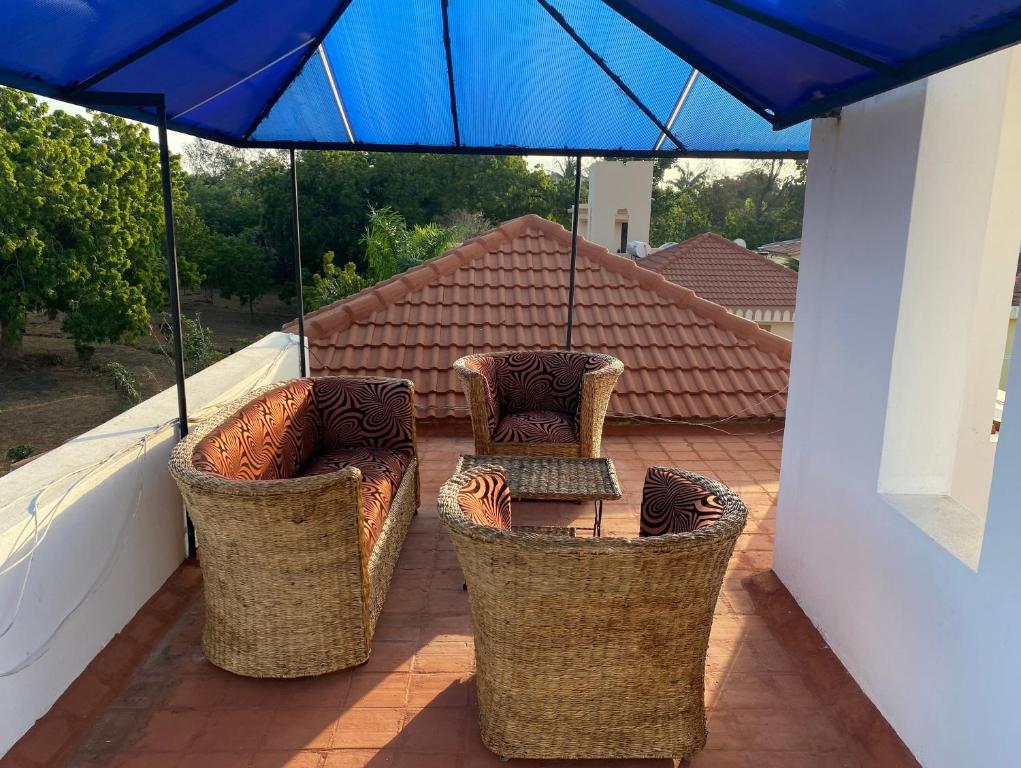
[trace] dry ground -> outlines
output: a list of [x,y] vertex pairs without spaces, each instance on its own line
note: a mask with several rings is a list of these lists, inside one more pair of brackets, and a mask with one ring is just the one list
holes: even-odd
[[[31,446],[35,457],[117,415],[129,405],[114,387],[107,365],[117,361],[135,373],[143,400],[174,384],[173,365],[152,337],[143,337],[130,344],[99,344],[89,365],[79,363],[72,341],[60,331],[60,320],[49,320],[44,314],[30,317],[22,359],[0,364],[0,476],[9,470],[8,449],[21,445]],[[293,310],[274,296],[268,296],[256,304],[254,317],[235,300],[225,300],[203,292],[184,295],[183,304],[184,314],[193,317],[198,313],[202,323],[212,329],[217,349],[227,354],[275,330],[293,317]]]

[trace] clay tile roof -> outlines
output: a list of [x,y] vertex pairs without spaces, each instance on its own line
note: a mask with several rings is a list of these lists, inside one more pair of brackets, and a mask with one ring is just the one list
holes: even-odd
[[[435,259],[366,290],[309,314],[305,319],[313,375],[383,375],[409,378],[415,382],[421,417],[467,417],[465,400],[450,366],[457,357],[473,352],[562,347],[564,343],[571,235],[562,227],[533,214],[511,221]],[[626,367],[610,405],[610,415],[699,420],[777,417],[785,413],[791,343],[662,278],[603,248],[579,238],[574,348],[608,353],[621,359]]]
[[800,238],[769,243],[760,246],[755,250],[758,252],[766,252],[781,255],[796,255],[800,254],[801,248],[801,242]]
[[707,232],[653,254],[640,262],[642,266],[661,274],[669,280],[694,290],[699,296],[732,308],[756,308],[778,307],[794,309],[798,277],[796,273],[717,234]]

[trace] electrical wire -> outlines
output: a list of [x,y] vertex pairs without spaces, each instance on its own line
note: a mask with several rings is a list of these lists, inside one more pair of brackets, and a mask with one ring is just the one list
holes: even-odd
[[[17,592],[17,598],[9,619],[0,632],[0,640],[14,627],[23,605],[35,557],[66,500],[77,486],[110,462],[122,458],[134,449],[136,453],[134,461],[144,465],[147,454],[149,441],[165,430],[178,425],[179,419],[175,418],[157,425],[141,436],[139,440],[120,449],[101,460],[72,471],[50,482],[34,493],[28,493],[0,505],[0,510],[9,507],[18,501],[31,497],[28,510],[32,542],[30,549],[11,562],[11,558],[23,542],[20,532],[6,559],[0,567],[0,577],[12,571],[19,565],[26,562],[25,573]],[[31,666],[46,654],[53,640],[65,625],[105,582],[119,558],[127,532],[140,507],[144,489],[144,472],[140,466],[137,473],[139,478],[134,501],[129,508],[129,513],[121,523],[110,554],[96,578],[76,603],[64,616],[42,643],[13,667],[0,672],[0,679],[15,675]],[[255,382],[237,395],[252,391],[261,385],[266,374],[277,367],[287,352],[298,343],[290,340],[271,361],[243,380],[242,387],[255,378]],[[74,477],[78,477],[45,512],[43,532],[39,532],[39,508],[45,492]],[[190,419],[200,420],[223,405],[221,401],[209,404],[192,415]]]

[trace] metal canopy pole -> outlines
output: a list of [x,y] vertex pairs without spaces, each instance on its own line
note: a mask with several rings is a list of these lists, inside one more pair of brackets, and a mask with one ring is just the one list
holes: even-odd
[[299,341],[299,376],[303,377],[307,375],[305,352],[305,338],[304,323],[301,249],[300,238],[300,222],[295,150],[291,148],[289,152],[292,193],[292,228],[296,297],[298,311],[297,322]]
[[574,310],[576,277],[577,243],[580,214],[581,157],[580,155],[576,157],[574,203],[572,225],[571,253],[569,287],[567,324],[566,341],[565,347],[569,352],[572,348],[573,316]]
[[[172,192],[170,159],[167,136],[166,115],[165,103],[161,100],[157,107],[158,134],[165,222],[166,256],[168,271],[169,297],[177,396],[179,417],[179,432],[181,439],[188,434],[188,422],[183,351],[183,338]],[[190,519],[186,515],[187,556],[194,556],[196,549],[194,528]]]

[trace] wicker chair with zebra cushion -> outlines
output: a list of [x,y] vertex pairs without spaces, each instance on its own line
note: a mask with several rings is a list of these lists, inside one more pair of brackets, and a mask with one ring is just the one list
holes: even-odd
[[[705,744],[704,669],[714,610],[729,559],[748,516],[743,502],[724,485],[692,473],[669,470],[698,490],[695,512],[663,513],[668,504],[690,507],[691,493],[649,487],[652,526],[685,518],[700,520],[689,530],[635,538],[577,538],[510,529],[511,511],[503,470],[495,465],[477,467],[454,476],[440,489],[439,514],[452,539],[467,584],[474,629],[479,716],[483,743],[496,754],[508,758],[560,759],[685,758],[701,750]],[[701,511],[712,508],[712,523]]]
[[170,466],[195,526],[205,594],[203,649],[211,663],[238,674],[259,677],[292,677],[320,674],[367,661],[371,640],[408,527],[420,501],[412,382],[379,378],[330,377],[294,380],[256,390],[197,427],[173,449]]
[[468,400],[475,442],[475,453],[483,455],[531,455],[599,458],[601,451],[602,429],[612,391],[623,370],[622,362],[613,357],[592,353],[545,350],[470,355],[457,360],[453,366]]

